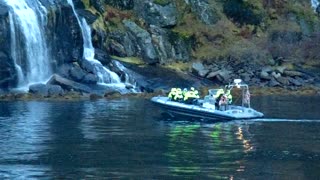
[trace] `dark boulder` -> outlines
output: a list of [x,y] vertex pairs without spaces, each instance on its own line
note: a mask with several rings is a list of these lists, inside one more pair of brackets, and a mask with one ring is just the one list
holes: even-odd
[[192,72],[196,75],[201,77],[205,77],[209,72],[210,71],[206,68],[205,67],[201,62],[195,62],[197,63],[193,63],[192,66]]
[[62,77],[56,74],[55,73],[47,83],[48,84],[53,85],[57,85],[61,86],[64,90],[73,91],[71,90],[75,91],[88,93],[92,92],[92,89],[90,87],[83,84],[79,83],[76,82]]
[[82,69],[84,69],[86,72],[91,73],[95,73],[96,71],[96,67],[95,65],[96,63],[89,60],[84,60],[86,59],[82,60],[80,65]]
[[42,84],[41,83],[37,84],[33,84],[29,86],[29,91],[30,93],[40,95],[46,97],[48,96],[48,86],[47,88],[46,84]]
[[276,78],[277,81],[283,85],[287,86],[291,84],[290,83],[288,79],[288,78],[280,76],[281,77]]
[[57,85],[45,84],[39,83],[37,84],[33,84],[29,86],[29,92],[33,94],[39,95],[45,97],[56,96],[60,95],[60,96],[64,94],[64,92],[61,86]]
[[57,85],[49,85],[48,88],[48,95],[51,96],[60,96],[64,95],[64,91],[61,86]]
[[[89,72],[88,72],[82,68],[76,63],[72,63],[74,64],[65,64],[59,67],[58,75],[59,75],[67,79],[81,83],[90,84],[95,84],[98,82],[99,78],[95,75]],[[92,69],[92,71],[94,71],[94,67],[90,62],[86,61],[85,64],[87,64],[87,68]]]
[[267,84],[271,87],[277,87],[281,86],[281,84],[273,78],[269,81],[269,84]]
[[108,54],[108,53],[100,49],[96,48],[95,49],[95,54],[94,58],[101,62],[101,64],[106,65],[110,63],[111,62],[111,58]]
[[271,80],[272,77],[270,75],[267,71],[263,71],[263,69],[260,73],[260,78],[264,80]]
[[290,77],[288,77],[288,81],[295,86],[302,86],[303,85],[303,81],[301,81],[298,77],[297,79]]
[[97,83],[99,80],[98,76],[94,74],[90,73],[87,73],[84,77],[81,82],[87,84],[97,84]]
[[76,81],[79,82],[81,82],[86,75],[87,73],[82,69],[78,66],[74,66],[70,69],[69,73],[71,78]]

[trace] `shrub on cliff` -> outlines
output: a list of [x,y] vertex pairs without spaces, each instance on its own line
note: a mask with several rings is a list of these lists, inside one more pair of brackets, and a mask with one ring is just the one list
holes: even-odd
[[264,17],[266,13],[260,0],[252,0],[248,1],[240,0],[228,0],[224,3],[223,8],[223,10],[227,17],[231,19],[235,22],[241,24],[239,25],[249,24],[254,25],[258,25],[262,22]]

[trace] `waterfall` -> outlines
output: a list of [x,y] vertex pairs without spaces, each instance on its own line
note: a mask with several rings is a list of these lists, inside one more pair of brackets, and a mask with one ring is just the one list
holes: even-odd
[[18,87],[24,87],[32,83],[43,82],[47,80],[51,74],[51,70],[49,60],[48,50],[46,40],[44,34],[44,29],[46,21],[47,15],[46,9],[36,0],[4,0],[10,9],[9,17],[10,21],[11,41],[11,55],[13,59],[18,76]]
[[85,19],[85,18],[80,19],[74,7],[73,1],[72,0],[68,0],[68,2],[71,6],[79,24],[81,29],[84,43],[83,44],[83,58],[88,61],[93,65],[95,69],[95,73],[99,78],[99,83],[102,84],[111,84],[109,83],[116,84],[121,84],[121,81],[119,76],[115,73],[104,67],[98,60],[94,59],[94,49],[92,43],[91,30]]
[[311,5],[314,10],[315,12],[316,10],[316,9],[319,5],[319,0],[311,0]]
[[22,85],[25,80],[24,77],[23,72],[20,65],[17,62],[16,63],[18,54],[17,56],[18,51],[15,50],[17,46],[16,43],[16,37],[14,21],[13,17],[11,13],[9,13],[10,27],[11,45],[11,54],[15,67],[18,77],[18,85]]

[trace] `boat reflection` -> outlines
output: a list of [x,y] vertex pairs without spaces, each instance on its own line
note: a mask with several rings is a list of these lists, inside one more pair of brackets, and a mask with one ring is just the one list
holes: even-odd
[[171,124],[170,131],[168,135],[169,140],[168,145],[168,151],[165,155],[168,159],[170,172],[173,176],[190,177],[217,178],[225,178],[232,179],[237,173],[245,171],[246,167],[244,159],[247,154],[255,150],[254,145],[251,138],[253,137],[250,133],[247,125],[243,124],[228,123],[206,124],[192,124],[187,124]]

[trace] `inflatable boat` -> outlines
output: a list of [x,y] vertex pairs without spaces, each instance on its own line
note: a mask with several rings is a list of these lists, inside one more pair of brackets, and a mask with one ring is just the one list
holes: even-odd
[[[241,119],[247,119],[260,118],[264,116],[264,114],[250,107],[250,96],[249,89],[248,85],[244,84],[240,79],[236,79],[232,84],[226,85],[224,89],[210,89],[209,94],[202,99],[198,99],[194,100],[192,104],[188,104],[182,101],[173,100],[172,98],[162,96],[152,97],[151,101],[162,108],[172,117],[176,117],[178,116],[194,118],[206,120],[211,120],[215,121]],[[230,101],[225,102],[221,102],[221,97],[223,97],[225,91],[231,92],[236,89],[239,89],[241,96],[241,104],[237,105],[231,104]]]

